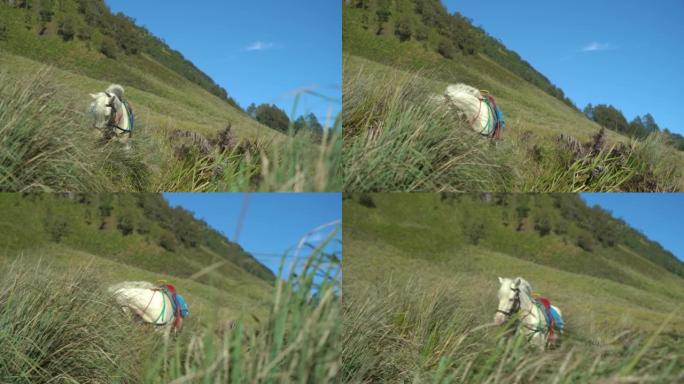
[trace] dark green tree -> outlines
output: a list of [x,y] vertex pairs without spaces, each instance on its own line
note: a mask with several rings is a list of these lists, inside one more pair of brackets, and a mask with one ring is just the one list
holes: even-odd
[[256,120],[265,125],[281,132],[288,132],[290,122],[286,113],[275,105],[262,104],[256,108],[255,115]]
[[66,14],[60,19],[58,27],[58,34],[62,37],[64,41],[69,41],[73,39],[76,34],[78,29],[79,29],[78,20],[75,15],[71,14]]
[[446,38],[442,38],[439,42],[437,50],[439,54],[441,54],[444,58],[451,59],[455,56],[455,50],[454,46],[452,42]]
[[406,41],[410,39],[412,35],[411,20],[406,16],[402,16],[395,24],[395,30],[394,32],[401,42]]
[[166,250],[171,252],[175,252],[178,246],[178,243],[176,237],[172,234],[167,231],[164,231],[161,235],[159,239],[159,245]]
[[256,118],[256,114],[257,106],[256,107],[255,103],[252,103],[247,107],[246,112],[247,114],[253,118]]
[[100,52],[107,57],[112,59],[116,59],[118,55],[118,49],[116,43],[112,38],[108,36],[104,36],[100,49]]

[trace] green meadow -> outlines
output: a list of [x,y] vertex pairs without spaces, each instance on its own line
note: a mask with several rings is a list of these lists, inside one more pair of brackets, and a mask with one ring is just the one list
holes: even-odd
[[[390,4],[382,1],[363,1],[343,6],[344,96],[343,104],[345,185],[346,191],[533,191],[537,192],[626,191],[678,191],[684,187],[684,155],[668,143],[668,137],[660,132],[639,140],[602,128],[587,118],[552,84],[521,58],[481,30],[454,16],[430,16],[411,1],[398,1]],[[506,116],[507,128],[501,141],[491,142],[470,131],[450,108],[430,99],[443,93],[447,84],[464,83],[491,92]],[[438,28],[448,28],[453,39],[470,39],[446,52],[442,50],[445,32]],[[437,13],[441,6],[438,1],[422,1],[424,8],[433,3]],[[409,38],[403,34],[405,24],[410,26]],[[435,17],[434,26],[424,20]],[[452,27],[441,25],[448,22],[455,23]]]
[[[684,352],[680,342],[683,330],[684,265],[653,242],[595,208],[588,208],[573,195],[540,195],[359,194],[347,196],[343,205],[345,242],[342,356],[344,379],[353,382],[479,382],[498,383],[527,382],[677,382],[683,380]],[[528,346],[523,339],[504,335],[505,330],[491,325],[497,305],[498,276],[512,278],[520,275],[531,283],[534,293],[548,297],[563,313],[566,325],[561,348],[546,352]]]

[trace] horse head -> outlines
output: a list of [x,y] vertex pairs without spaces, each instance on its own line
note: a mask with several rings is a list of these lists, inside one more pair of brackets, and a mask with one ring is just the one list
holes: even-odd
[[95,128],[102,130],[112,123],[112,121],[118,119],[116,114],[120,114],[123,110],[123,102],[122,104],[124,89],[119,85],[114,84],[109,86],[105,92],[101,92],[90,95],[93,100],[90,105],[89,112],[93,119]]
[[520,310],[521,300],[521,294],[530,297],[531,295],[531,285],[524,279],[520,277],[513,279],[499,277],[500,288],[497,293],[497,295],[499,302],[494,318],[494,322],[498,325],[503,324]]

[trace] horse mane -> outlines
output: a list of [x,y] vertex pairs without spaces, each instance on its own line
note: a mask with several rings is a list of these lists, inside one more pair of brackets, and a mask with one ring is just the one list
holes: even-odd
[[451,98],[455,98],[459,94],[467,94],[478,98],[482,98],[481,92],[477,89],[471,86],[461,83],[452,84],[447,87],[445,94]]
[[526,293],[528,297],[532,297],[532,288],[530,283],[525,279],[521,277],[516,277],[514,280],[520,279],[520,283],[518,287],[520,290]]
[[116,84],[112,84],[106,89],[105,93],[110,93],[116,95],[118,99],[122,101],[123,99],[124,92],[124,88],[120,85]]

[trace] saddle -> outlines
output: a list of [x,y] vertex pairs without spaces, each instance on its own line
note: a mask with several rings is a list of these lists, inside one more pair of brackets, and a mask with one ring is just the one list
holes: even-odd
[[506,126],[504,117],[503,112],[499,109],[493,96],[486,91],[482,89],[481,93],[483,97],[483,101],[487,106],[491,114],[494,118],[494,127],[489,136],[490,138],[498,140],[502,138],[503,130]]
[[181,319],[189,316],[189,309],[187,304],[182,296],[176,292],[176,290],[174,286],[170,284],[163,284],[158,287],[164,294],[168,296],[172,304],[172,308],[174,315],[174,328],[178,328],[180,323]]
[[540,297],[535,300],[542,305],[544,315],[549,328],[550,335],[552,336],[554,329],[562,332],[564,327],[564,323],[562,319],[556,310],[552,307],[549,299],[545,297]]
[[[127,100],[119,100],[122,104],[124,110],[117,109],[114,103],[114,99],[118,99],[118,97],[109,93],[105,94],[110,98],[110,102],[106,105],[112,109],[112,113],[108,125],[119,130],[123,133],[127,133],[130,138],[134,129],[135,115],[132,108]],[[125,129],[120,126],[124,113],[127,115],[128,119],[129,125],[128,129]]]

